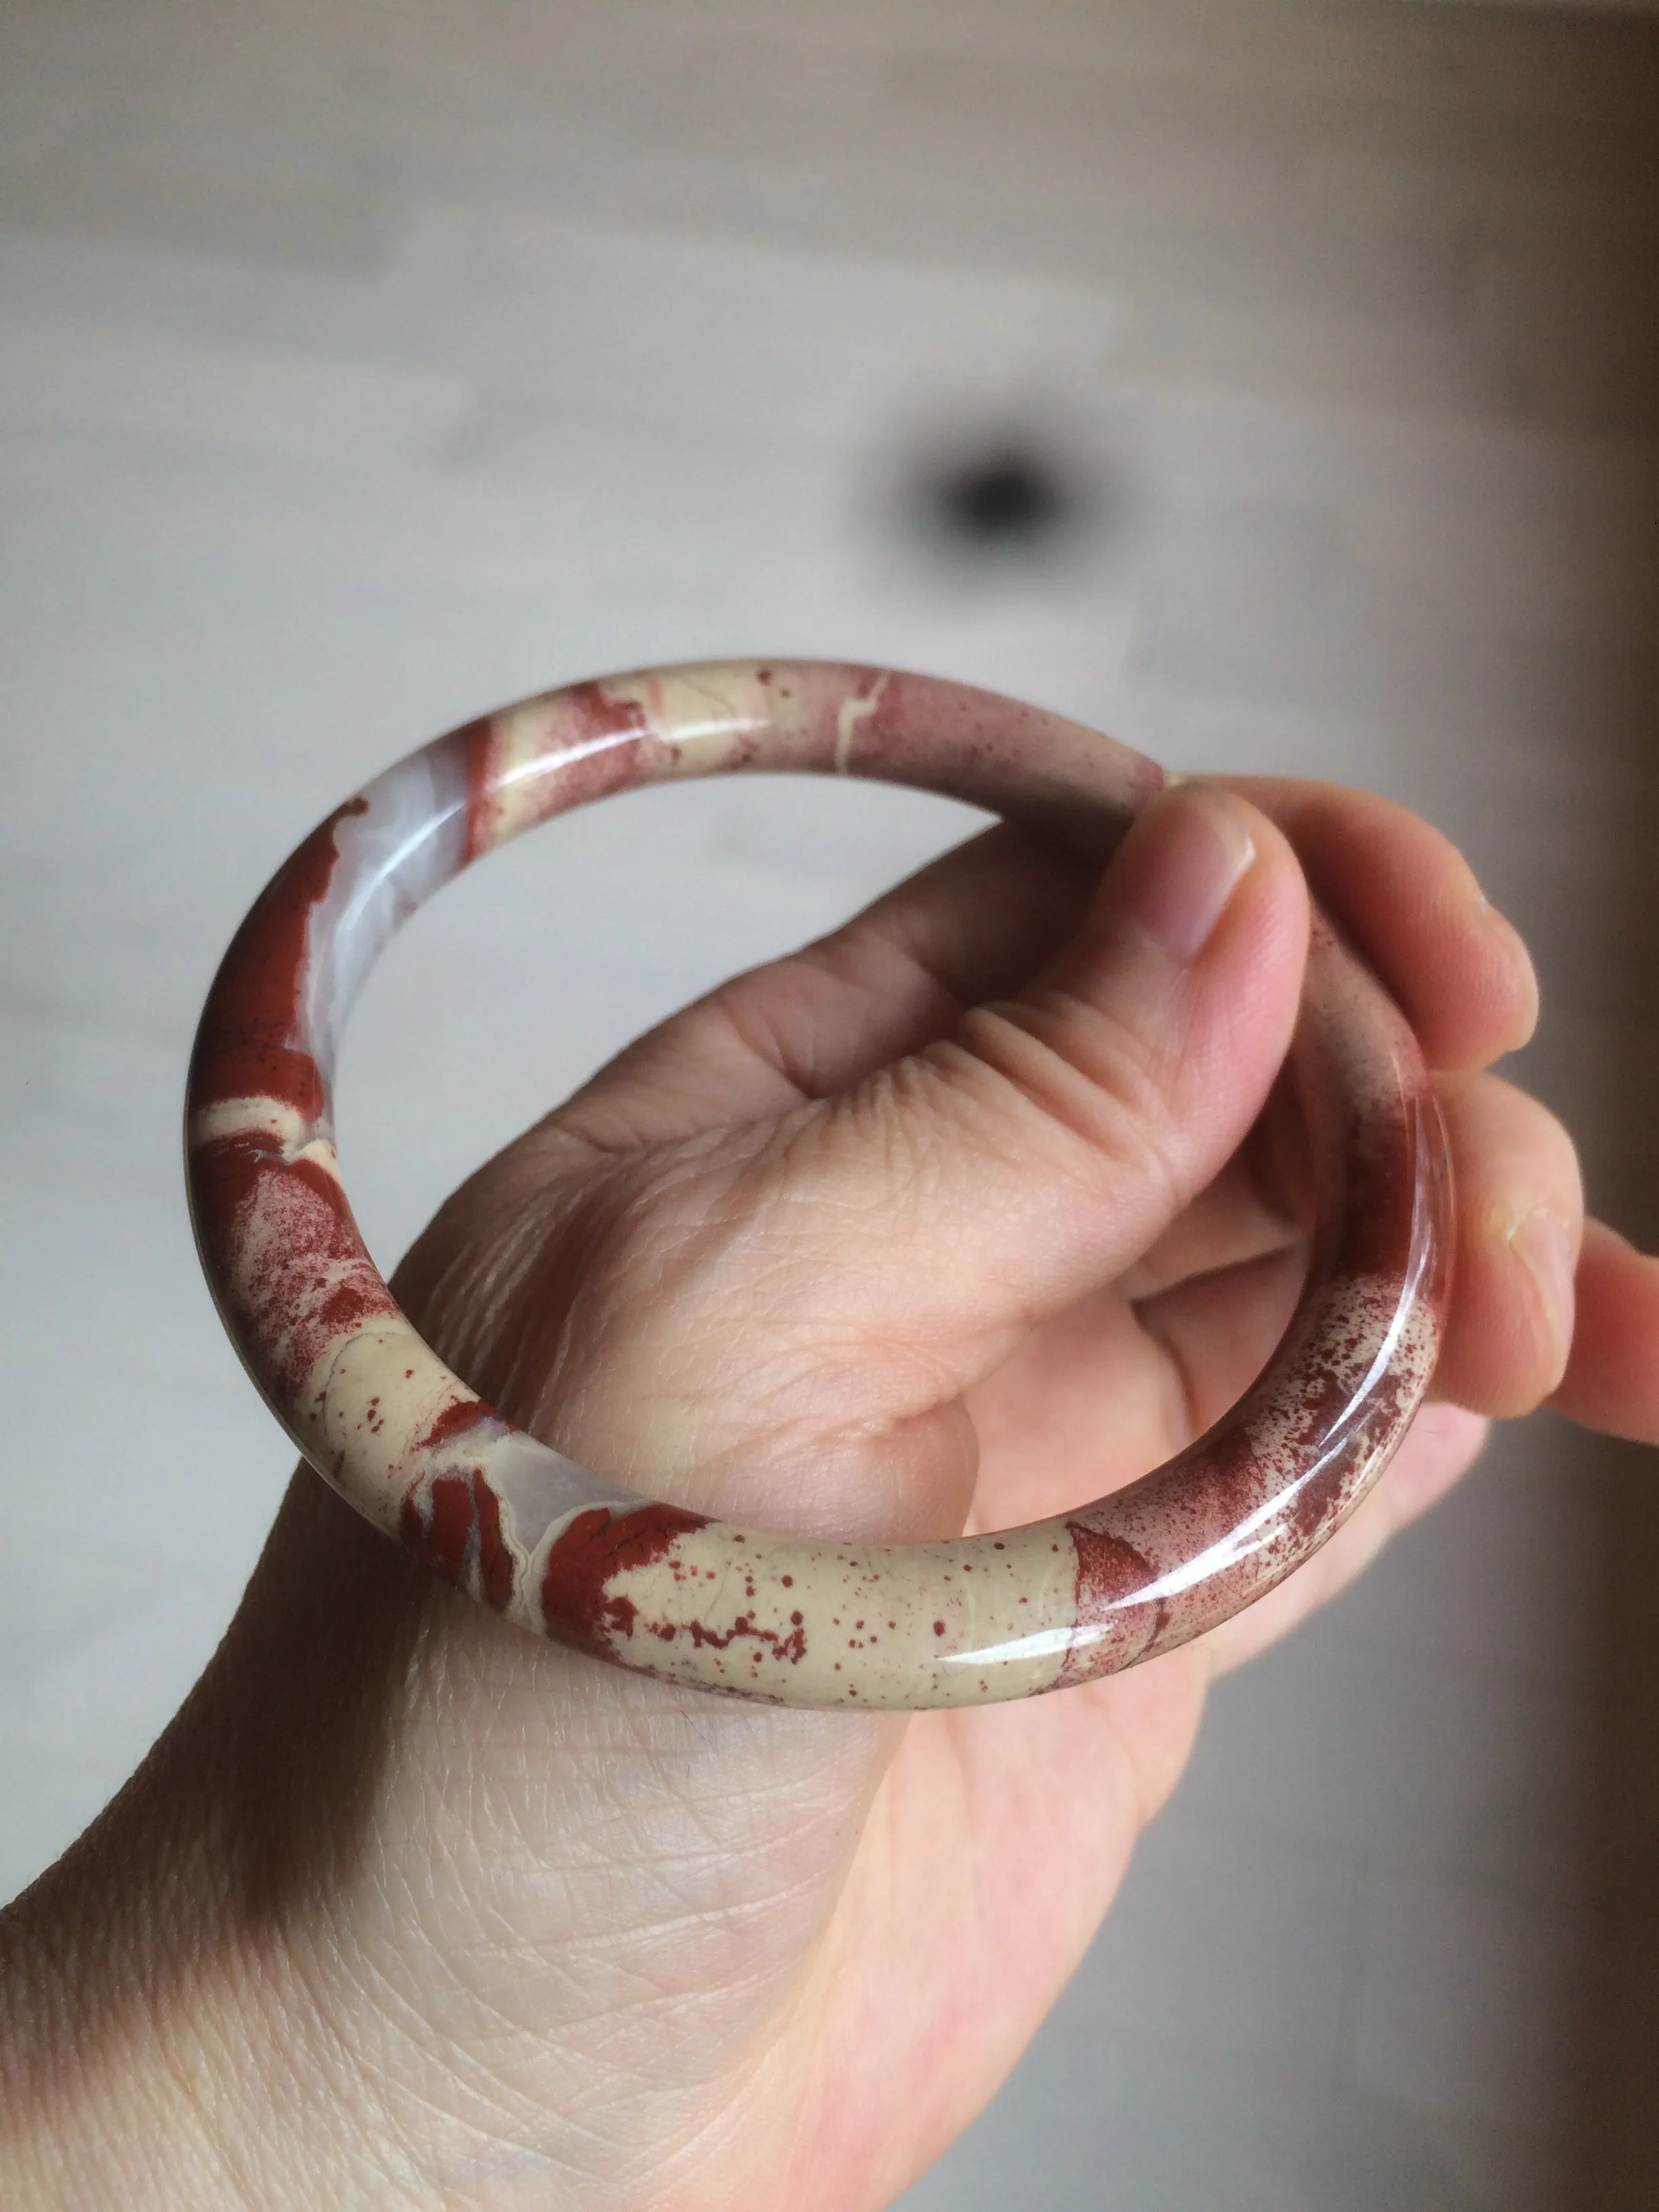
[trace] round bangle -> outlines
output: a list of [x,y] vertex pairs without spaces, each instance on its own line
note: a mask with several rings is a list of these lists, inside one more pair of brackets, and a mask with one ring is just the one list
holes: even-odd
[[237,933],[209,995],[191,1064],[187,1132],[191,1205],[203,1262],[226,1325],[270,1407],[313,1467],[357,1510],[472,1597],[525,1627],[640,1673],[786,1705],[918,1708],[987,1702],[1053,1690],[1137,1663],[1202,1633],[1271,1589],[1328,1540],[1383,1469],[1422,1399],[1435,1362],[1449,1283],[1451,1223],[1445,1137],[1423,1059],[1399,1011],[1326,921],[1316,915],[1291,1065],[1310,1127],[1319,1199],[1310,1269],[1285,1339],[1262,1376],[1221,1422],[1167,1463],[1100,1500],[1041,1523],[955,1541],[897,1547],[832,1543],[735,1528],[678,1506],[635,1497],[513,1426],[445,1366],[405,1319],[361,1240],[341,1182],[331,1126],[331,1081],[342,1023],[371,965],[404,920],[463,867],[523,830],[603,794],[670,777],[740,770],[831,772],[927,788],[979,805],[1101,860],[1166,776],[1154,763],[1074,723],[976,690],[896,672],[818,663],[739,662],[645,672],[565,688],[468,724],[408,757],[328,817],[276,873]]

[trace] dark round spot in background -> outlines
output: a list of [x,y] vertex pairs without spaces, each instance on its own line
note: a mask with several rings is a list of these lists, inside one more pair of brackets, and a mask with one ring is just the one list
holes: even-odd
[[1067,534],[1079,519],[1082,501],[1079,488],[1069,483],[1054,462],[1034,447],[1007,441],[937,465],[920,486],[922,517],[931,532],[965,553],[1047,550]]

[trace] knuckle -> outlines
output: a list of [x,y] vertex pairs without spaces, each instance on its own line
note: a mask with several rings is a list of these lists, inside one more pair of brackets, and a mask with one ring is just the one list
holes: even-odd
[[1173,1064],[1168,1052],[1115,1013],[1058,994],[1048,998],[979,1006],[965,1017],[958,1033],[959,1047],[990,1092],[989,1100],[1024,1152],[1036,1134],[1054,1165],[1096,1188],[1103,1175],[1115,1182],[1126,1175],[1178,1206],[1186,1199],[1183,1140],[1172,1094]]

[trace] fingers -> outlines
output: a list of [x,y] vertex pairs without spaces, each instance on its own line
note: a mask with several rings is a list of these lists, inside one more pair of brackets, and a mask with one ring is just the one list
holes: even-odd
[[1643,1255],[1612,1229],[1593,1219],[1585,1223],[1576,1279],[1577,1327],[1565,1376],[1549,1401],[1557,1409],[1595,1429],[1643,1443],[1659,1443],[1659,1260]]
[[[1440,1078],[1438,1089],[1451,1151],[1457,1252],[1453,1294],[1434,1395],[1495,1418],[1523,1414],[1545,1401],[1595,1427],[1659,1442],[1659,1261],[1647,1259],[1601,1224],[1584,1225],[1579,1163],[1569,1135],[1541,1104],[1497,1076],[1474,1073]],[[1264,1203],[1247,1154],[1239,1156],[1118,1285],[1136,1304],[1143,1329],[1165,1352],[1188,1421],[1172,1426],[1170,1448],[1209,1424],[1260,1369],[1287,1319],[1304,1257],[1297,1231],[1282,1209]]]
[[1451,1144],[1457,1221],[1457,1254],[1453,1300],[1434,1387],[1436,1395],[1486,1414],[1508,1416],[1528,1412],[1553,1392],[1564,1376],[1574,1328],[1574,1271],[1583,1226],[1582,1183],[1576,1152],[1565,1132],[1537,1101],[1492,1075],[1443,1078],[1438,1089]]
[[1003,1364],[965,1396],[981,1450],[972,1526],[991,1530],[1067,1512],[1165,1462],[1238,1401],[1266,1364],[1281,1338],[1299,1291],[1304,1255],[1291,1250],[1205,1275],[1131,1308],[1115,1289],[1085,1298],[1032,1331]]
[[1431,1066],[1449,1071],[1480,1067],[1528,1041],[1539,1008],[1535,977],[1523,943],[1510,924],[1485,902],[1468,865],[1449,839],[1407,810],[1376,795],[1334,786],[1279,778],[1244,778],[1229,781],[1279,824],[1297,852],[1316,897],[1343,924],[1393,993],[1417,1033]]
[[1190,1280],[1141,1303],[1135,1310],[1144,1336],[1161,1352],[1171,1395],[1170,1440],[1160,1457],[1181,1448],[1207,1429],[1239,1400],[1265,1368],[1284,1336],[1305,1275],[1306,1252],[1291,1246]]
[[[1124,1297],[1139,1304],[1197,1277],[1206,1276],[1301,1246],[1313,1224],[1313,1196],[1310,1177],[1291,1173],[1290,1163],[1279,1156],[1291,1140],[1279,1125],[1286,1109],[1295,1112],[1295,1102],[1282,1085],[1240,1151],[1147,1252],[1121,1279],[1118,1286]],[[1295,1138],[1306,1142],[1298,1116]]]
[[[987,1453],[976,1515],[988,1525],[1060,1510],[1101,1486],[1169,1457],[1237,1401],[1279,1343],[1302,1284],[1307,1249],[1291,1228],[1255,1207],[1235,1161],[1149,1255],[1168,1255],[1160,1267],[1143,1261],[1115,1285],[1135,1306],[1091,1298],[1037,1332],[969,1401]],[[1434,1393],[1457,1433],[1464,1433],[1463,1407],[1484,1416],[1525,1413],[1547,1397],[1559,1381],[1571,1319],[1571,1255],[1581,1231],[1578,1166],[1567,1135],[1538,1103],[1497,1078],[1483,1074],[1441,1079],[1452,1153],[1460,1259]],[[1553,1402],[1593,1424],[1638,1437],[1659,1425],[1659,1368],[1648,1349],[1659,1342],[1659,1267],[1591,1224],[1579,1268],[1582,1314],[1572,1365]],[[1419,1465],[1425,1427],[1389,1494]]]
[[638,1041],[562,1111],[561,1125],[606,1146],[669,1141],[722,1121],[757,1120],[850,1086],[872,1070],[949,1032],[969,1003],[1017,992],[1080,925],[1099,878],[1098,869],[1002,824],[933,862],[823,940],[736,977]]
[[[639,1041],[561,1111],[561,1126],[607,1148],[670,1140],[726,1121],[759,1118],[854,1084],[872,1069],[949,1032],[965,1005],[1016,992],[1081,922],[1096,878],[1082,862],[1005,825],[942,857],[821,942],[737,978]],[[1233,785],[1279,823],[1297,851],[1315,890],[1356,939],[1407,1011],[1433,1066],[1455,1070],[1480,1066],[1526,1041],[1536,1016],[1536,988],[1530,963],[1514,929],[1483,902],[1469,867],[1446,838],[1403,808],[1365,793],[1287,779],[1255,778]]]
[[1251,1124],[1276,1074],[1295,1017],[1306,946],[1306,889],[1288,845],[1255,810],[1215,787],[1190,784],[1161,798],[1131,830],[1072,943],[1018,997],[971,1007],[951,1036],[868,1078],[795,1128],[790,1136],[791,1203],[822,1210],[842,1239],[860,1234],[871,1262],[860,1270],[860,1314],[871,1332],[1006,1351],[1010,1336],[1116,1274],[1218,1174]]

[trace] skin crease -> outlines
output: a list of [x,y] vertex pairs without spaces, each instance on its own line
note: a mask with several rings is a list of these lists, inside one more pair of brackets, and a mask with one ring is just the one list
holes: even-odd
[[[1440,1070],[1459,1194],[1460,1269],[1436,1394],[1380,1488],[1306,1569],[1211,1638],[1135,1671],[1025,1705],[893,1717],[750,1709],[621,1674],[521,1634],[432,1581],[301,1469],[225,1644],[152,1757],[85,1838],[0,1922],[0,2159],[17,2212],[94,2203],[702,2211],[762,2203],[839,2212],[884,2206],[959,2133],[1012,2065],[1097,1927],[1141,1827],[1176,1784],[1213,1672],[1242,1662],[1329,1595],[1474,1458],[1486,1424],[1550,1395],[1591,1425],[1658,1440],[1659,1266],[1583,1221],[1573,1147],[1541,1107],[1482,1069],[1529,1034],[1537,1001],[1527,956],[1443,839],[1386,802],[1311,785],[1250,783],[1257,809],[1189,784],[1150,809],[1103,880],[1004,830],[945,859],[824,944],[742,979],[647,1037],[452,1199],[399,1271],[398,1295],[441,1353],[502,1409],[589,1464],[680,1504],[785,1528],[919,1538],[1025,1520],[1089,1497],[1167,1455],[1232,1400],[1267,1354],[1296,1291],[1303,1231],[1293,1130],[1267,1099],[1296,1007],[1310,883],[1391,984]],[[1253,857],[1201,951],[1184,967],[1146,933],[1240,836]],[[1516,1230],[1541,1212],[1578,1276],[1551,1296]]]

